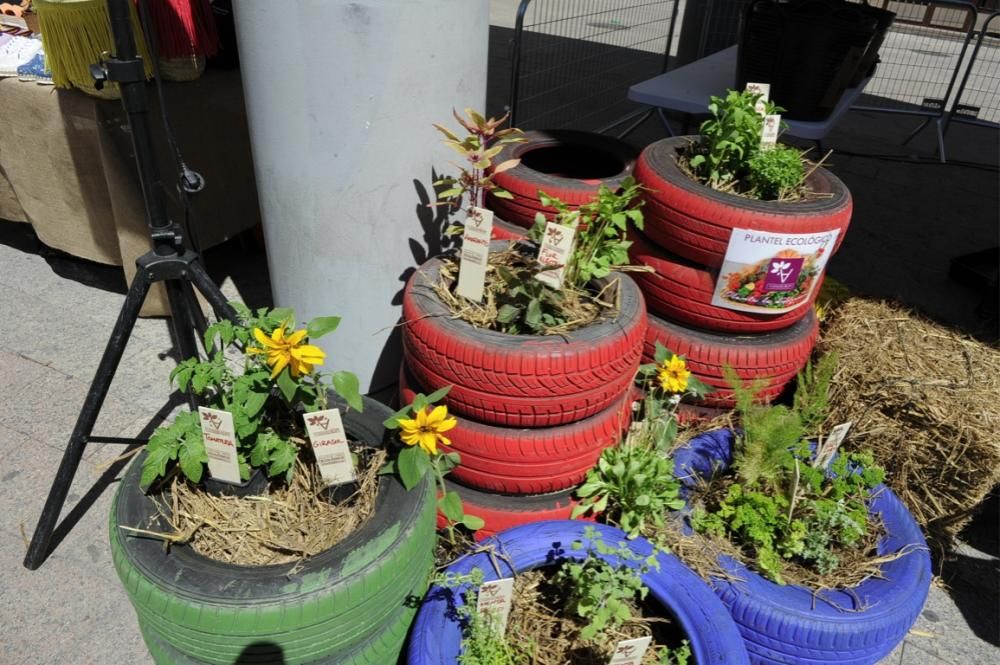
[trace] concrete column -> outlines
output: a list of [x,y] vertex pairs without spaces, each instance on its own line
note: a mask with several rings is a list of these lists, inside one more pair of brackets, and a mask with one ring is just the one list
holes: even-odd
[[300,321],[319,315],[342,315],[341,328],[319,342],[328,354],[327,368],[352,370],[361,378],[362,390],[375,391],[395,381],[400,361],[397,324],[404,273],[441,249],[437,240],[446,222],[424,205],[433,198],[432,172],[449,171],[448,160],[456,155],[442,146],[431,122],[449,122],[452,108],[484,107],[487,64],[489,0],[297,0],[293,2],[239,0],[234,6],[251,139],[275,305],[295,308]]

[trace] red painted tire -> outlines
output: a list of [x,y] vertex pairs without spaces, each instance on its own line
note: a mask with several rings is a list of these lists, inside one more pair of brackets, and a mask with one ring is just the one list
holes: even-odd
[[485,201],[486,208],[493,211],[496,215],[502,218],[514,226],[524,229],[529,229],[533,227],[536,214],[540,212],[550,220],[554,217],[555,209],[550,207],[542,206],[539,201],[526,199],[519,197],[513,200],[498,198],[487,194]]
[[[479,541],[519,525],[556,519],[561,520],[569,520],[573,509],[578,502],[574,495],[576,488],[545,494],[512,496],[482,492],[445,479],[448,492],[456,491],[462,499],[464,513],[482,518],[486,525],[475,533],[475,539]],[[438,529],[446,526],[446,521],[439,511],[437,518]],[[592,517],[584,517],[585,521],[593,521]]]
[[632,232],[629,239],[633,241],[629,254],[632,264],[653,267],[654,273],[635,272],[631,274],[644,294],[649,311],[675,322],[711,331],[738,333],[752,333],[767,332],[786,328],[806,316],[820,288],[817,284],[810,299],[789,312],[778,314],[758,314],[733,310],[713,305],[712,299],[719,272],[706,269],[660,249],[637,232]]
[[662,247],[684,258],[712,268],[721,267],[732,229],[741,228],[780,233],[818,233],[840,230],[833,252],[842,242],[849,224],[852,210],[852,197],[843,182],[826,169],[817,168],[807,180],[815,192],[832,194],[832,197],[803,202],[757,201],[713,190],[690,179],[679,167],[676,161],[678,151],[689,144],[695,137],[676,137],[661,140],[650,145],[642,152],[635,168],[636,179],[646,188],[644,214],[646,235]]
[[809,360],[818,335],[818,321],[811,308],[806,317],[784,330],[754,335],[729,335],[692,329],[650,315],[643,359],[652,363],[656,341],[676,353],[685,357],[690,370],[698,379],[715,388],[699,405],[717,408],[731,408],[735,406],[731,391],[723,376],[723,367],[729,365],[744,382],[764,378],[768,384],[757,396],[768,402],[779,396]]
[[569,130],[525,131],[523,142],[507,144],[493,160],[493,164],[500,164],[511,159],[521,159],[521,163],[512,169],[493,175],[493,182],[514,195],[516,199],[525,199],[539,205],[538,190],[571,205],[587,204],[596,194],[601,184],[617,190],[623,180],[632,173],[636,159],[636,151],[628,144],[614,137],[593,133]]
[[491,236],[491,240],[521,240],[526,238],[526,234],[525,229],[510,223],[496,216],[494,218]]
[[[452,443],[451,449],[460,454],[462,463],[450,473],[451,477],[466,486],[488,492],[518,495],[544,493],[563,490],[581,484],[589,470],[595,466],[602,450],[618,442],[631,421],[631,406],[634,396],[631,392],[623,401],[586,419],[567,425],[548,428],[521,429],[492,426],[457,416],[458,423],[448,435]],[[409,404],[415,395],[404,367],[400,375],[400,397],[403,404]]]
[[611,277],[620,280],[620,311],[614,320],[599,321],[560,336],[511,335],[477,328],[453,316],[431,287],[437,281],[441,259],[432,259],[415,271],[403,293],[403,348],[405,362],[415,381],[432,392],[449,384],[453,387],[446,400],[452,411],[484,423],[521,427],[550,427],[580,420],[608,408],[626,393],[640,361],[647,324],[645,305],[637,285],[624,274]]

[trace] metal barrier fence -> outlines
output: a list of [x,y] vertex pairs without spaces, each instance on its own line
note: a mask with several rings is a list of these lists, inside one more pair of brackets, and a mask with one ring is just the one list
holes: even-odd
[[663,73],[668,69],[679,0],[522,0],[518,8],[514,37],[509,104],[512,126],[523,128],[568,128],[590,130],[615,126],[635,115],[635,105],[627,100],[627,90],[633,84]]
[[995,127],[1000,126],[1000,12],[995,12],[986,19],[981,28],[965,72],[954,98],[954,102],[949,112],[947,122],[961,122]]
[[977,14],[975,5],[964,0],[881,0],[880,6],[896,13],[896,19],[886,35],[879,52],[881,61],[858,103],[851,109],[910,115],[924,118],[903,143],[909,141],[931,122],[935,122],[940,160],[945,161],[944,133],[948,108],[954,101],[957,80],[974,33]]

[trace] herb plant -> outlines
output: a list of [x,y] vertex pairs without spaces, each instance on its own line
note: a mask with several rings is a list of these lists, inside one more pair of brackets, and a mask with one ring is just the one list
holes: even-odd
[[657,343],[654,363],[641,366],[638,374],[647,390],[642,404],[643,416],[632,424],[623,442],[603,451],[597,466],[589,472],[586,480],[577,492],[581,500],[572,513],[573,519],[587,513],[602,514],[604,520],[619,527],[631,538],[638,536],[649,526],[663,527],[666,511],[680,509],[685,503],[679,496],[680,484],[674,476],[674,464],[667,454],[677,434],[676,411],[682,397],[700,398],[708,393],[708,387],[691,375],[683,358],[674,354]]
[[[575,207],[571,207],[559,200],[540,191],[539,198],[543,205],[556,209],[555,223],[577,230],[571,259],[567,265],[564,282],[583,289],[594,279],[606,277],[614,268],[629,263],[627,251],[632,243],[626,237],[630,221],[637,229],[643,230],[642,200],[638,197],[643,189],[630,175],[622,183],[620,189],[613,190],[601,183],[596,199],[589,203]],[[540,244],[546,223],[545,215],[538,213],[530,237]]]
[[484,526],[484,521],[476,516],[465,514],[461,499],[457,492],[448,490],[443,477],[460,463],[460,454],[452,452],[446,453],[437,448],[439,444],[446,446],[451,443],[445,433],[456,427],[457,419],[449,416],[446,405],[434,406],[434,403],[444,398],[452,386],[447,386],[429,395],[417,394],[411,404],[402,408],[384,422],[386,428],[400,431],[399,437],[403,446],[394,460],[388,461],[382,472],[389,473],[396,472],[407,491],[418,485],[427,473],[433,474],[438,490],[437,507],[448,522],[445,528],[451,542],[455,543],[455,529],[459,524],[473,532]]
[[[768,148],[761,148],[763,117],[755,108],[761,94],[748,91],[741,92],[729,90],[724,98],[713,96],[707,108],[711,117],[700,125],[700,141],[691,147],[687,156],[687,165],[697,179],[715,190],[740,194],[748,197],[767,200],[787,198],[801,186],[806,176],[801,154],[792,147],[779,144]],[[769,101],[763,103],[767,115],[779,113],[785,110]]]
[[443,188],[438,195],[439,204],[444,204],[456,209],[461,207],[462,198],[467,199],[467,212],[471,215],[474,207],[482,207],[484,194],[488,192],[498,198],[509,199],[513,198],[511,194],[493,182],[493,175],[514,168],[520,163],[520,159],[513,159],[494,165],[493,160],[507,144],[525,141],[519,135],[522,131],[515,128],[499,129],[507,120],[509,113],[498,119],[485,117],[471,108],[465,108],[466,119],[453,110],[454,117],[467,133],[461,138],[443,125],[434,124],[435,128],[445,137],[443,142],[463,157],[464,164],[456,165],[460,175],[441,178],[433,184]]
[[[624,542],[614,545],[606,544],[593,527],[588,527],[584,533],[590,545],[576,541],[570,546],[576,551],[587,548],[587,556],[580,560],[568,560],[561,565],[553,581],[567,589],[567,607],[588,624],[579,632],[582,639],[589,640],[597,638],[602,632],[617,628],[633,617],[633,602],[644,600],[649,591],[642,582],[641,576],[653,569],[660,569],[655,552],[646,557],[635,554]],[[617,557],[619,564],[614,566],[597,555]]]
[[[292,331],[296,317],[290,309],[259,309],[253,312],[241,303],[233,302],[239,321],[235,323],[224,320],[209,326],[204,335],[204,347],[209,350],[209,358],[193,357],[181,361],[169,376],[181,391],[191,391],[203,406],[231,412],[238,445],[237,456],[241,478],[247,481],[253,468],[263,468],[270,477],[285,476],[286,482],[294,471],[303,429],[298,410],[313,411],[327,408],[327,390],[331,388],[357,410],[362,410],[358,378],[350,372],[338,371],[330,375],[330,384],[315,368],[326,361],[324,351],[308,343],[334,331],[340,323],[340,317],[318,317],[309,322],[303,330]],[[160,428],[150,437],[140,483],[146,487],[177,469],[192,483],[202,481],[207,458],[198,415],[184,412],[168,426]],[[238,360],[226,359],[225,350],[233,345],[241,352]]]
[[835,371],[836,358],[829,355],[800,373],[793,407],[763,405],[753,401],[757,386],[744,386],[730,369],[726,372],[733,387],[743,430],[737,437],[733,458],[733,481],[716,505],[696,508],[691,516],[695,531],[726,537],[751,552],[760,571],[778,584],[784,584],[783,572],[787,561],[793,560],[824,575],[834,572],[840,563],[838,551],[862,545],[871,528],[866,502],[872,490],[884,480],[884,472],[868,453],[839,453],[826,468],[822,460],[816,459],[807,435],[816,431],[825,418],[830,379]]

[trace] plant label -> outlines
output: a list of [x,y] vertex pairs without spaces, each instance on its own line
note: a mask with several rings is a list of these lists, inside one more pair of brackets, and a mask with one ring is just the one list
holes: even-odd
[[232,414],[226,411],[213,409],[205,407],[198,408],[201,425],[203,440],[208,458],[208,467],[211,477],[217,480],[229,483],[238,484],[242,482],[240,474],[237,453],[237,441],[234,428]]
[[458,281],[456,289],[457,294],[476,302],[481,302],[484,292],[485,279],[493,221],[493,212],[475,206],[464,224],[463,239],[460,261]]
[[723,264],[719,272],[712,300],[713,305],[739,311],[766,314],[778,314],[787,312],[809,303],[822,275],[831,250],[835,245],[840,230],[819,233],[799,234],[777,233],[735,228],[731,234]]
[[546,269],[536,274],[536,279],[555,289],[562,289],[566,264],[570,260],[575,236],[575,229],[551,222],[546,223],[538,258],[539,265]]
[[849,421],[833,427],[830,433],[818,448],[815,458],[815,464],[816,468],[826,468],[835,456],[846,437],[853,423]]
[[615,647],[608,665],[640,665],[641,662],[652,640],[651,636],[619,641]]
[[479,588],[477,602],[477,613],[484,615],[491,615],[493,627],[502,635],[505,633],[513,596],[514,578],[503,578],[494,581],[484,582]]
[[322,476],[327,485],[343,484],[354,481],[357,476],[339,410],[336,408],[304,414],[305,424],[314,454]]
[[764,83],[748,82],[744,90],[762,95],[755,103],[755,109],[761,116],[766,115],[766,102],[769,101],[770,84]]
[[780,129],[781,119],[781,114],[774,114],[770,115],[765,115],[763,119],[763,125],[761,137],[761,148],[764,149],[770,148],[776,145]]

